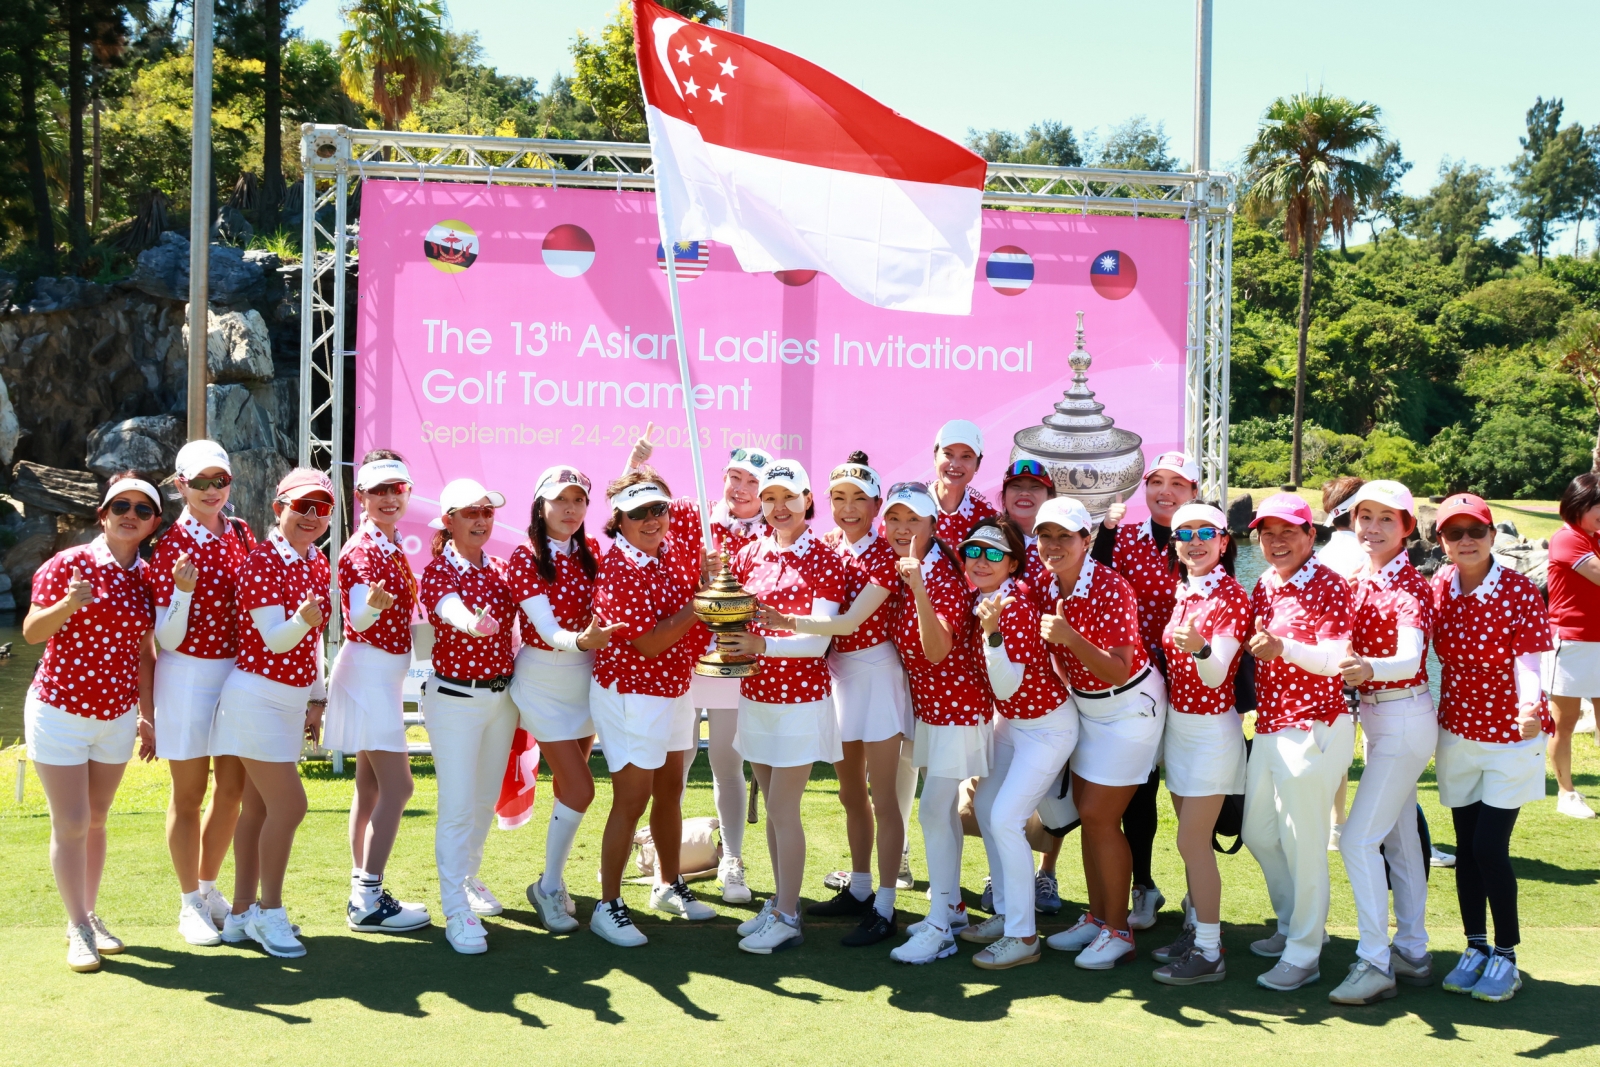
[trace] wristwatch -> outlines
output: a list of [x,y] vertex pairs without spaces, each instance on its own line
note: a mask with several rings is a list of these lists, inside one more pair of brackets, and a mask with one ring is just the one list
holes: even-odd
[[1200,651],[1190,653],[1196,660],[1204,660],[1209,658],[1212,653],[1212,647],[1207,641]]
[[997,630],[987,636],[988,647],[997,648],[1003,647],[1004,635],[998,630]]

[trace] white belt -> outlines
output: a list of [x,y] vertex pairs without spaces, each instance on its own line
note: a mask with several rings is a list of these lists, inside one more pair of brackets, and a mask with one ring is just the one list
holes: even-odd
[[1383,703],[1409,699],[1419,695],[1428,694],[1429,690],[1426,685],[1420,684],[1403,689],[1391,689],[1360,693],[1360,699],[1361,703]]

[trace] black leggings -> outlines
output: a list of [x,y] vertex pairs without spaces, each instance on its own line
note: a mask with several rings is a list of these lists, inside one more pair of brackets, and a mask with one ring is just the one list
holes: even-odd
[[1486,902],[1493,915],[1495,931],[1494,946],[1513,949],[1520,941],[1517,907],[1517,885],[1509,857],[1509,843],[1520,809],[1504,809],[1477,803],[1452,809],[1457,845],[1455,868],[1458,904],[1467,938],[1486,936]]
[[1135,888],[1154,888],[1151,870],[1153,846],[1158,827],[1159,771],[1153,770],[1146,783],[1140,786],[1129,802],[1122,817],[1123,832],[1128,841],[1132,856],[1132,883]]

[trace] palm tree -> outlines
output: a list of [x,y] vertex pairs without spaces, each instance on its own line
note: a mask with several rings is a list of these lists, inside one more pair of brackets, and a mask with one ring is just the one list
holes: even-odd
[[[397,129],[418,103],[426,102],[447,71],[447,43],[443,25],[445,14],[443,0],[353,0],[340,11],[349,27],[341,33],[339,46],[343,86],[352,99],[370,99],[387,129]],[[372,83],[368,98],[367,79]]]
[[1305,384],[1305,370],[1315,249],[1321,244],[1330,227],[1342,236],[1351,230],[1362,206],[1370,201],[1382,183],[1381,171],[1358,158],[1358,152],[1380,150],[1385,143],[1377,105],[1328,94],[1320,89],[1277,99],[1269,106],[1255,140],[1245,155],[1250,187],[1245,202],[1262,216],[1283,215],[1284,234],[1291,250],[1302,256],[1302,277],[1293,418],[1291,481],[1298,485],[1302,475],[1302,432]]

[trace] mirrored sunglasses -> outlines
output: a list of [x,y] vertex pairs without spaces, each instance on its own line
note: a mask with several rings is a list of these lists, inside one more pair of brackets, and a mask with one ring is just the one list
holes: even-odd
[[990,562],[999,563],[1007,558],[1008,553],[1000,549],[981,545],[973,543],[962,546],[961,553],[966,559],[977,560],[981,556]]
[[736,463],[747,463],[758,470],[764,467],[768,461],[768,456],[742,447],[733,450],[730,454],[730,461]]
[[410,482],[389,482],[383,483],[366,490],[367,494],[380,496],[401,495],[406,495],[410,493],[412,488]]
[[496,509],[492,506],[469,506],[451,510],[450,514],[457,516],[469,522],[477,521],[481,519],[494,519]]
[[120,517],[128,514],[130,509],[139,520],[146,521],[156,516],[157,512],[151,505],[140,502],[135,502],[124,499],[118,499],[111,502],[109,506],[109,511],[112,515]]
[[1030,476],[1047,481],[1051,480],[1044,467],[1039,461],[1031,459],[1018,459],[1009,466],[1007,472],[1007,478]]
[[642,506],[630,510],[625,513],[630,520],[637,521],[643,521],[650,518],[659,518],[668,513],[669,505],[664,502],[657,502]]
[[279,502],[284,504],[287,510],[297,514],[322,518],[330,517],[334,508],[333,502],[310,499],[305,499],[297,501],[290,501],[279,497]]
[[1220,536],[1222,532],[1214,527],[1207,526],[1199,529],[1180,529],[1172,531],[1172,537],[1181,542],[1187,542],[1198,540],[1203,542],[1210,541]]
[[199,477],[186,479],[186,483],[189,488],[199,491],[208,491],[212,489],[228,488],[233,480],[231,475],[225,473],[220,475]]

